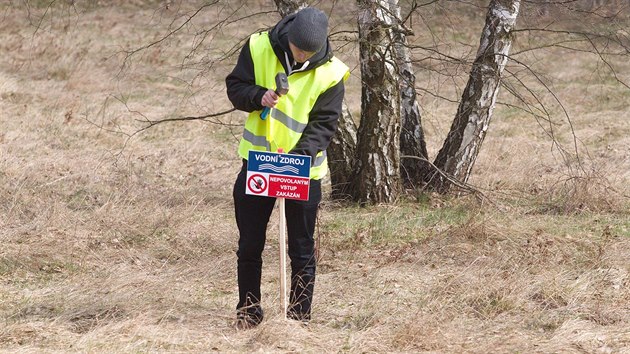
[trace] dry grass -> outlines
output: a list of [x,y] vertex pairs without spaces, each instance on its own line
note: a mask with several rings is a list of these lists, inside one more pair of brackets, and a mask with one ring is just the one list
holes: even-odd
[[[237,236],[233,219],[231,187],[240,165],[235,150],[240,127],[195,122],[162,124],[134,136],[129,135],[143,126],[142,120],[214,112],[228,107],[222,81],[234,58],[202,72],[203,52],[182,63],[191,43],[222,14],[212,10],[166,44],[135,55],[121,73],[122,49],[136,48],[164,34],[174,12],[132,1],[108,6],[91,1],[87,12],[60,11],[45,19],[35,35],[23,9],[0,6],[0,200],[0,352],[473,352],[557,352],[630,353],[630,232],[628,194],[630,163],[627,93],[607,79],[595,85],[593,76],[576,81],[571,68],[558,62],[556,84],[571,110],[585,169],[569,174],[546,136],[522,113],[499,107],[470,182],[482,188],[496,204],[483,206],[468,198],[448,199],[430,195],[392,205],[360,208],[324,202],[319,224],[320,252],[314,319],[307,328],[280,319],[277,272],[277,215],[272,216],[262,282],[267,320],[257,329],[238,332],[232,326],[236,296],[235,252]],[[428,95],[421,97],[431,152],[439,147],[454,111],[453,105],[441,104]],[[239,36],[276,20],[254,16],[245,27],[240,21],[211,36],[217,53],[234,44]],[[358,83],[350,84],[349,103],[358,110]],[[571,142],[566,123],[558,122],[557,138]],[[241,123],[242,113],[220,118],[225,123]],[[257,3],[241,10],[240,14],[269,8]],[[570,58],[588,74],[588,65],[577,56]],[[419,81],[430,82],[436,78],[419,71]],[[452,85],[443,82],[443,93],[454,93]],[[351,59],[354,48],[348,46],[342,54]],[[31,8],[32,14],[41,14],[44,8]]]

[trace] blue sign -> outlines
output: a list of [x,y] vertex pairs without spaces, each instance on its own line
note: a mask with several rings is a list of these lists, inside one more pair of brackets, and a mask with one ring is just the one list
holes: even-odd
[[307,156],[259,151],[254,151],[250,150],[248,156],[246,194],[261,196],[282,198],[300,200],[309,200],[310,170],[311,157]]
[[249,150],[248,159],[248,171],[263,172],[285,176],[310,177],[310,171],[311,157],[309,156],[258,151]]

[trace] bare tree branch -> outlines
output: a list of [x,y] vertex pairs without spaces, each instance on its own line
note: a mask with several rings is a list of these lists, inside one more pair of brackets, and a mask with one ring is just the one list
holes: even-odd
[[[488,197],[478,188],[466,182],[463,182],[449,175],[440,169],[436,166],[430,161],[422,157],[405,155],[399,156],[404,159],[413,159],[421,161],[427,164],[439,175],[443,178],[447,180],[457,189],[457,193],[469,193],[473,195],[477,200],[481,202],[486,201],[498,208],[498,206],[493,200]],[[420,190],[425,190],[427,185],[426,185]]]
[[148,125],[137,131],[137,133],[141,132],[159,124],[168,122],[185,121],[200,120],[220,125],[232,127],[240,127],[244,125],[238,124],[226,123],[216,120],[211,120],[208,118],[213,118],[225,115],[235,111],[237,109],[234,108],[227,110],[216,113],[199,116],[188,116],[182,117],[168,118],[157,120],[151,120],[147,118],[139,112],[135,111],[131,111],[129,112],[136,113],[141,115],[146,118],[140,121],[148,124]]
[[[204,4],[201,6],[180,25],[176,28],[174,30],[170,30],[167,34],[156,40],[148,44],[138,48],[126,52],[126,56],[121,67],[121,71],[126,67],[129,60],[137,53],[150,48],[161,43],[178,32],[188,24],[192,21],[192,19],[200,13],[204,9],[213,5],[218,4],[219,0],[212,1],[214,2]],[[172,23],[174,23],[174,19]]]

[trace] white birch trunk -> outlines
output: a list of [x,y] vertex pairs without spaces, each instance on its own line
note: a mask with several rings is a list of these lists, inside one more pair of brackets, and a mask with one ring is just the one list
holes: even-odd
[[289,0],[274,0],[277,9],[280,14],[283,18],[288,15],[295,12],[304,7],[308,6],[305,1]]
[[332,190],[331,197],[336,200],[344,200],[349,198],[352,183],[352,179],[356,157],[357,135],[357,128],[348,107],[344,101],[342,108],[342,114],[339,118],[337,131],[333,137],[327,149],[329,167]]
[[396,200],[401,192],[400,175],[400,101],[397,72],[391,46],[395,38],[392,26],[395,22],[388,10],[389,4],[387,0],[358,0],[359,7],[358,22],[359,26],[360,56],[362,83],[362,101],[361,122],[358,132],[357,156],[358,160],[353,179],[352,194],[353,200],[365,203],[388,203]]
[[400,8],[398,0],[389,0],[389,11],[393,15],[397,25],[394,28],[395,41],[393,45],[395,60],[398,70],[399,77],[401,118],[400,149],[401,154],[410,157],[401,159],[401,177],[403,182],[407,187],[414,188],[421,185],[425,175],[430,170],[430,166],[421,159],[427,159],[428,155],[421,120],[421,112],[419,104],[416,99],[415,84],[416,79],[411,62],[411,55],[408,45],[406,30],[401,22]]
[[[511,33],[514,28],[520,5],[520,0],[491,0],[480,42],[479,48],[471,72],[469,80],[465,89],[456,115],[446,140],[435,161],[435,165],[444,172],[460,181],[467,182],[486,134],[496,102],[502,76],[512,43],[512,37]],[[437,184],[437,189],[443,192],[449,191],[450,183],[437,174],[432,182]]]

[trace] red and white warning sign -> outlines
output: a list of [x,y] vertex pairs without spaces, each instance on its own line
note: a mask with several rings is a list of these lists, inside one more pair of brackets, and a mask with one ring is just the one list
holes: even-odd
[[308,200],[309,196],[310,175],[310,156],[263,152],[259,151],[249,151],[246,194],[300,200]]

